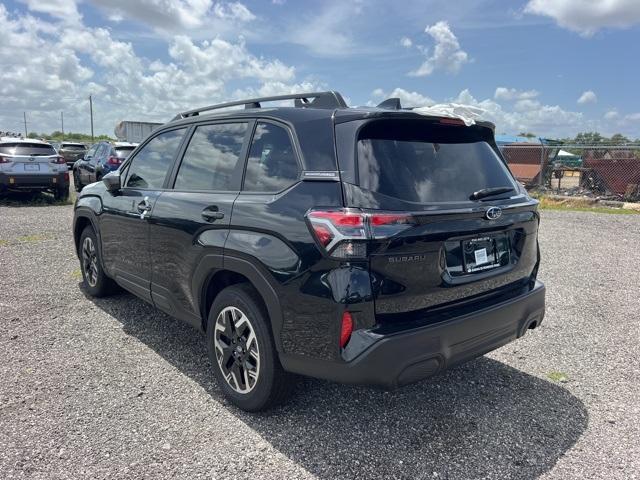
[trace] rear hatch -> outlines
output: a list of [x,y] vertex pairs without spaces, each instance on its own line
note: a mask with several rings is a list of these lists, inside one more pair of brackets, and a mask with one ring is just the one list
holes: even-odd
[[59,151],[60,155],[64,157],[67,162],[71,162],[83,157],[86,152],[86,146],[82,144],[76,144],[62,143]]
[[368,252],[375,299],[376,318],[379,324],[390,325],[440,318],[448,312],[459,311],[526,288],[535,277],[538,259],[537,234],[538,222],[537,205],[514,179],[498,152],[491,128],[479,125],[469,127],[450,119],[418,118],[386,118],[337,124],[336,131],[346,206],[369,214],[369,241]]
[[48,175],[66,170],[66,166],[64,162],[51,145],[45,143],[13,142],[4,142],[0,144],[0,163],[2,167],[0,170],[4,173],[14,175]]

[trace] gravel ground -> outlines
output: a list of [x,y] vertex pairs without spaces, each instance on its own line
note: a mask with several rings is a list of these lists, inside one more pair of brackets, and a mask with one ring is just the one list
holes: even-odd
[[217,479],[450,478],[584,478],[621,479],[640,478],[640,360],[639,353],[640,216],[544,211],[540,241],[544,257],[540,277],[548,286],[548,310],[544,324],[515,343],[433,379],[390,393],[308,379],[301,381],[289,404],[263,415],[248,415],[229,405],[219,393],[209,367],[201,335],[126,293],[100,301],[84,296],[70,234],[72,206],[4,207],[0,212],[0,478],[213,478]]

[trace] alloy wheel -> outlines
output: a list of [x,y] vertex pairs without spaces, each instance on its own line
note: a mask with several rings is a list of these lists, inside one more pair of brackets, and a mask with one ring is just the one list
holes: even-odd
[[221,371],[229,386],[235,391],[242,394],[250,393],[257,383],[260,371],[260,359],[258,342],[253,326],[247,316],[237,307],[230,306],[223,309],[216,318],[214,341],[216,358]]
[[97,285],[98,277],[98,259],[95,245],[91,237],[85,237],[82,247],[82,265],[86,280],[91,287],[95,287]]

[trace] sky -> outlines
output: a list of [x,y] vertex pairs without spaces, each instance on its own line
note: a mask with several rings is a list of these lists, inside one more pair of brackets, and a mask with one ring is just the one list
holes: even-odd
[[456,0],[348,1],[274,0],[250,1],[176,0],[0,0],[0,131],[24,131],[23,111],[31,133],[60,130],[60,112],[64,112],[65,131],[90,133],[89,94],[93,99],[95,134],[112,134],[118,120],[168,121],[178,112],[200,106],[247,97],[307,91],[337,90],[353,105],[375,105],[389,97],[400,97],[404,106],[420,106],[451,102],[469,104],[484,109],[484,117],[496,123],[496,133],[530,132],[548,138],[572,136],[581,131],[598,131],[607,136],[618,132],[635,139],[640,137],[640,0]]

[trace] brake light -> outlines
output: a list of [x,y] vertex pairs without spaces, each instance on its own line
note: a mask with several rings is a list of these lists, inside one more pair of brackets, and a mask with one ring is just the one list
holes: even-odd
[[118,157],[112,156],[110,156],[107,161],[107,164],[114,165],[119,165],[122,163],[122,159]]
[[345,311],[342,316],[342,320],[340,338],[339,342],[340,348],[344,348],[350,339],[353,331],[354,324],[352,316],[349,312]]
[[333,257],[340,258],[366,258],[368,241],[374,239],[382,239],[391,237],[417,224],[416,220],[411,214],[392,212],[367,212],[357,209],[334,209],[330,210],[312,210],[308,212],[307,217],[313,235],[322,248]]
[[442,124],[454,126],[465,126],[465,122],[460,119],[452,118],[441,118],[439,121],[440,124]]
[[55,158],[51,159],[51,163],[60,164],[65,164],[66,162],[63,156],[56,156]]
[[11,159],[8,157],[0,156],[0,164],[7,163],[11,163]]

